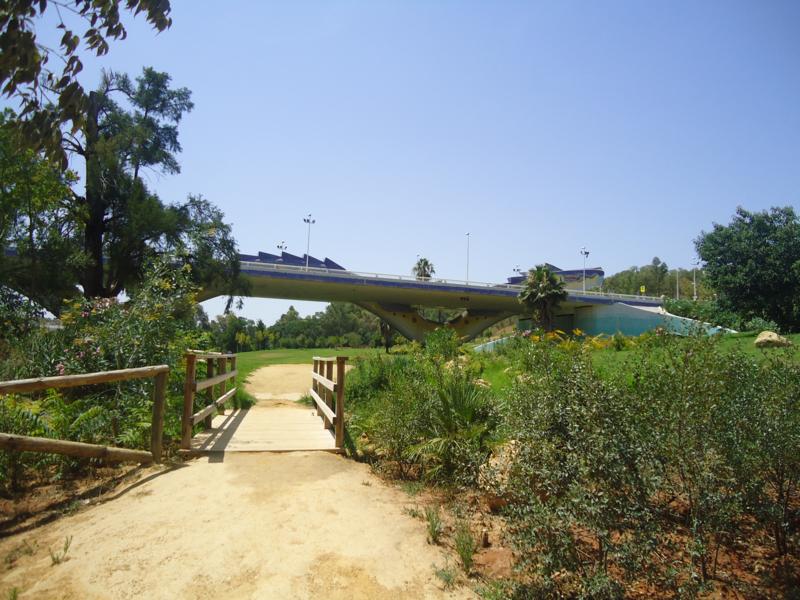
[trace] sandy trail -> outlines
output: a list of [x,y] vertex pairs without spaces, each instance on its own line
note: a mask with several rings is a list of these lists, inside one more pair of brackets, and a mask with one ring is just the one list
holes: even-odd
[[[196,460],[174,469],[155,467],[144,470],[141,479],[118,490],[106,501],[29,532],[0,540],[0,556],[6,557],[25,543],[34,553],[21,552],[13,567],[1,571],[0,592],[5,595],[16,587],[20,598],[88,599],[111,598],[254,598],[404,599],[474,597],[465,588],[444,592],[433,570],[446,564],[441,550],[426,543],[424,524],[403,512],[413,502],[402,492],[386,485],[364,465],[323,451],[282,454],[234,453]],[[286,395],[303,394],[308,383],[308,365],[268,366],[251,376],[250,393],[271,394],[259,404],[285,404]],[[66,561],[53,565],[48,549],[59,550],[67,536],[73,537]]]

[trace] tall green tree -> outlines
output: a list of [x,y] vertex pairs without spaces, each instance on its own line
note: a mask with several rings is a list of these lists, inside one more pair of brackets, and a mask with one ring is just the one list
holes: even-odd
[[[87,115],[91,115],[90,99],[76,77],[83,67],[80,55],[80,46],[98,57],[109,52],[109,40],[125,39],[127,32],[121,20],[122,13],[126,10],[134,15],[144,14],[147,22],[159,33],[171,26],[170,0],[6,0],[0,4],[0,84],[3,96],[18,99],[20,107],[19,127],[34,150],[42,150],[60,162],[63,169],[67,167],[67,155],[63,146],[62,131],[66,130],[76,133],[84,128]],[[38,42],[38,29],[53,23],[62,33],[58,46],[51,47]]]
[[63,299],[74,296],[78,293],[76,276],[83,261],[79,245],[75,243],[77,229],[70,185],[77,179],[73,173],[63,171],[51,161],[39,155],[20,142],[13,127],[14,114],[8,111],[0,115],[0,284],[21,294],[40,306],[58,315]]
[[537,318],[545,330],[549,331],[553,329],[554,313],[559,304],[567,298],[567,292],[562,281],[544,265],[539,265],[529,271],[518,297],[519,301]]
[[426,257],[420,257],[417,261],[412,269],[412,273],[419,279],[424,280],[430,279],[435,273],[435,268],[432,262],[430,262]]
[[705,264],[705,272],[711,286],[717,291],[720,304],[739,313],[745,318],[760,317],[770,319],[786,330],[800,330],[800,221],[792,206],[772,208],[761,212],[751,212],[739,207],[729,225],[715,224],[710,232],[702,232],[695,242],[698,254]]

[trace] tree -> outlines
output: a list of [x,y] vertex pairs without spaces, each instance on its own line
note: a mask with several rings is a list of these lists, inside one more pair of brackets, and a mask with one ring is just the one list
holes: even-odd
[[69,171],[64,172],[56,165],[21,144],[11,125],[15,115],[10,111],[0,114],[0,285],[5,285],[58,315],[63,299],[75,296],[78,292],[76,277],[83,259],[79,245],[75,243],[77,228],[71,203],[71,185],[77,178]]
[[[107,0],[6,0],[0,10],[0,84],[4,96],[18,98],[21,108],[19,127],[34,150],[45,150],[48,155],[59,160],[63,169],[67,167],[67,156],[62,144],[62,127],[69,124],[68,129],[74,133],[84,128],[86,117],[91,115],[91,110],[87,110],[90,99],[76,78],[83,67],[78,51],[82,40],[87,50],[99,56],[106,54],[109,50],[108,40],[124,39],[127,33],[120,19],[120,5],[134,16],[144,12],[147,20],[156,31],[161,32],[171,26],[170,0]],[[57,48],[50,48],[38,42],[36,26],[50,6],[56,11],[57,29],[64,31]],[[49,68],[50,63],[58,65],[61,72]]]
[[435,266],[426,258],[420,257],[412,269],[412,273],[420,280],[429,280],[435,273]]
[[751,212],[739,207],[729,225],[714,224],[712,231],[702,232],[695,242],[698,254],[705,264],[705,272],[711,286],[717,291],[720,304],[739,313],[745,318],[762,317],[773,321],[786,330],[800,330],[800,220],[791,206],[781,208],[775,207],[763,212]]
[[518,297],[519,301],[536,316],[546,331],[550,331],[553,327],[554,312],[560,303],[566,299],[568,294],[564,288],[564,283],[560,280],[544,265],[539,265],[530,270],[522,289]]
[[[127,75],[104,72],[98,90],[90,93],[87,100],[87,112],[81,140],[71,135],[66,143],[70,151],[84,160],[86,168],[85,196],[75,196],[84,212],[84,251],[88,259],[81,283],[88,297],[117,295],[140,268],[149,247],[162,241],[172,242],[179,236],[178,214],[163,205],[157,197],[149,192],[140,176],[141,168],[149,168],[166,173],[176,173],[180,170],[175,155],[181,149],[177,139],[177,126],[183,114],[193,108],[188,89],[173,90],[168,87],[169,75],[146,68],[133,86]],[[131,109],[127,111],[113,99],[117,92],[129,101]]]

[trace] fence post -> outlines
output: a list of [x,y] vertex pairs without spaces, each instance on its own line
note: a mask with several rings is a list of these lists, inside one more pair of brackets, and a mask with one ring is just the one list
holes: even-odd
[[[206,378],[210,378],[214,376],[214,359],[208,358],[210,359],[206,359]],[[212,404],[215,399],[214,392],[216,386],[213,385],[208,388],[206,393],[207,399],[207,404]],[[204,426],[207,430],[212,427],[213,414],[208,414],[204,420]]]
[[[227,372],[226,366],[227,364],[227,358],[221,358],[217,359],[218,374],[223,374]],[[220,396],[224,395],[227,390],[227,380],[219,383],[219,390]],[[225,405],[224,403],[218,406],[218,414],[223,415],[225,414]]]
[[344,447],[344,404],[345,382],[345,364],[348,357],[341,356],[337,356],[336,396],[335,417],[335,446],[340,449]]
[[[231,372],[237,370],[237,359],[236,354],[229,358],[231,362],[230,367]],[[236,380],[236,376],[235,376],[229,380],[231,388],[237,386]],[[237,391],[233,396],[234,396],[231,400],[233,406],[236,406],[236,396],[238,396],[238,388]]]
[[184,398],[182,422],[182,435],[181,448],[185,450],[191,449],[192,426],[192,420],[195,391],[194,390],[196,371],[196,355],[192,353],[186,353],[186,374],[184,386]]
[[[312,390],[318,394],[319,394],[319,387],[316,380],[312,375]],[[318,367],[319,361],[315,359],[313,361],[313,373],[316,374],[318,373]],[[316,411],[317,416],[320,416],[320,410],[318,406],[317,407],[316,402],[314,404]]]
[[152,419],[151,426],[151,451],[154,463],[160,463],[161,461],[163,438],[164,410],[169,371],[157,374],[154,381],[154,398]]
[[[323,394],[323,399],[326,405],[332,409],[334,409],[333,392],[324,387],[322,388]],[[323,363],[325,367],[325,376],[329,381],[333,381],[333,361],[327,361]],[[326,428],[333,427],[334,424],[329,422],[326,417],[323,416],[324,421],[324,425]]]

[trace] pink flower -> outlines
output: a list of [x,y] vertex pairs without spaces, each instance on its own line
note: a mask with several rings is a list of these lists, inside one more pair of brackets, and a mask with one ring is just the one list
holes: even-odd
[[65,373],[65,367],[63,363],[59,363],[55,366],[56,372],[57,370],[58,375],[64,375]]

